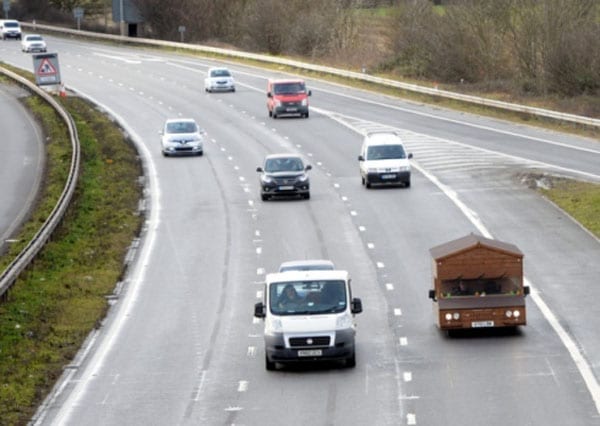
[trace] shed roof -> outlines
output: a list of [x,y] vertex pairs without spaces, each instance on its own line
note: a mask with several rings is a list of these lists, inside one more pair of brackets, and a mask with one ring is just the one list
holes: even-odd
[[471,250],[477,247],[485,247],[493,250],[502,252],[513,256],[522,258],[524,255],[515,245],[497,240],[491,239],[472,233],[468,235],[434,247],[430,249],[431,256],[437,261],[456,255],[463,252]]

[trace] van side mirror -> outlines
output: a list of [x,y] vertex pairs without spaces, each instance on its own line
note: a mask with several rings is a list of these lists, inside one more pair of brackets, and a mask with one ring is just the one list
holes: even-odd
[[308,90],[308,96],[312,96],[312,91],[310,90]]
[[524,294],[525,296],[530,294],[530,287],[528,286],[524,286],[523,288]]
[[267,92],[267,96],[268,98],[272,98],[272,94],[269,90],[269,92]]
[[434,289],[430,289],[429,292],[429,298],[433,300],[433,301],[437,301],[436,296],[435,290]]
[[413,154],[411,153],[408,154],[408,159],[409,159],[413,158]]
[[358,157],[358,161],[365,161],[363,155],[359,155]]
[[258,318],[265,318],[266,314],[265,311],[265,307],[263,303],[264,302],[259,302],[255,304],[254,309],[254,316]]
[[362,307],[362,303],[360,298],[353,298],[351,302],[351,312],[352,314],[356,314],[361,313],[363,309]]
[[259,166],[260,167],[257,167],[256,171],[259,172],[263,172],[263,168]]

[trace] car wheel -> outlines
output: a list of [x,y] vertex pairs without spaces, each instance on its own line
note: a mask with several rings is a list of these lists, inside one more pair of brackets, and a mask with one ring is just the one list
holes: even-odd
[[234,92],[236,91],[235,86],[234,89],[233,87],[231,91]]
[[269,360],[268,356],[266,354],[265,357],[265,367],[267,371],[274,371],[276,368],[276,363]]
[[303,193],[303,198],[306,199],[310,199],[310,193],[305,193],[304,195]]
[[269,196],[265,194],[261,194],[261,197],[262,201],[267,201],[269,200]]
[[409,180],[405,182],[405,187],[409,188],[411,185],[411,184],[410,180]]
[[164,157],[168,157],[168,154],[167,153],[163,151],[162,154]]
[[361,183],[364,187],[365,184],[365,180],[364,177],[361,176]]
[[275,119],[277,118],[277,115],[274,111],[272,114],[272,118]]
[[371,188],[371,183],[367,180],[365,180],[365,184],[366,188]]
[[351,356],[348,358],[346,360],[345,364],[347,368],[354,368],[356,365],[356,356],[354,351]]
[[203,151],[200,151],[198,154],[198,156],[203,156]]

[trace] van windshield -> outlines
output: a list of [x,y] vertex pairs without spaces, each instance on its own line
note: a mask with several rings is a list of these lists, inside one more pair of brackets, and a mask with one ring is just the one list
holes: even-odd
[[288,94],[305,93],[305,84],[300,82],[292,82],[290,83],[279,83],[275,84],[273,90],[275,94]]
[[273,283],[270,286],[270,292],[269,296],[271,312],[276,315],[307,315],[331,313],[339,313],[345,311],[346,307],[346,289],[344,280],[308,280],[293,282],[288,281]]
[[18,22],[5,22],[4,25],[5,27],[10,28],[18,28],[19,26]]
[[406,158],[405,150],[402,145],[374,145],[367,148],[367,160],[374,160],[397,159],[402,159]]

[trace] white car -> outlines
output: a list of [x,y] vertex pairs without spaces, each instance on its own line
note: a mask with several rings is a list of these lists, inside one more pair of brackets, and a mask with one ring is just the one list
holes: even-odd
[[362,183],[367,188],[371,188],[372,184],[379,184],[383,185],[392,184],[402,184],[406,187],[410,187],[411,183],[411,166],[409,161],[412,157],[412,153],[407,153],[401,139],[396,133],[390,132],[374,132],[366,135],[364,139],[358,159]]
[[166,120],[163,129],[160,133],[161,137],[162,154],[165,156],[176,155],[203,155],[203,141],[205,133],[192,118],[178,118],[176,119],[170,119]]
[[213,67],[208,69],[207,76],[204,81],[204,87],[206,92],[221,91],[228,91],[235,92],[235,81],[228,68],[220,67]]
[[33,34],[29,34],[22,37],[21,46],[22,51],[27,53],[32,52],[47,52],[47,47],[46,43],[41,35]]

